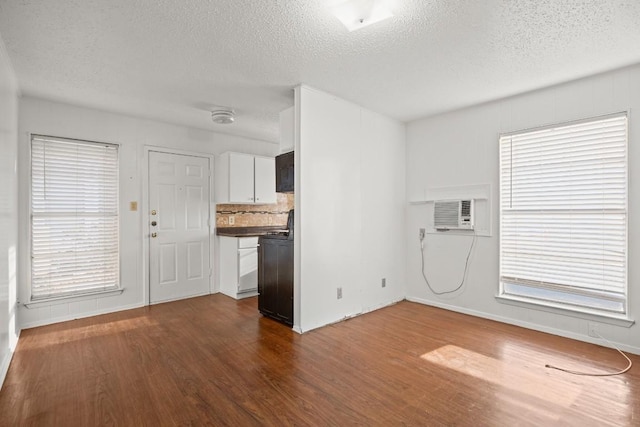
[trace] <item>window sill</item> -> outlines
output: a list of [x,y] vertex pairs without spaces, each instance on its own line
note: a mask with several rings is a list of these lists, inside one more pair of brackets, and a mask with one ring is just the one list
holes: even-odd
[[546,302],[510,295],[496,295],[495,297],[498,302],[507,304],[561,315],[574,317],[607,324],[629,328],[636,322],[625,315],[607,314],[587,309],[570,309],[563,305]]
[[119,289],[104,291],[83,294],[79,295],[65,296],[43,299],[37,300],[22,304],[27,308],[39,308],[37,307],[56,305],[60,304],[87,300],[94,299],[97,297],[102,297],[122,294],[124,290],[123,288]]

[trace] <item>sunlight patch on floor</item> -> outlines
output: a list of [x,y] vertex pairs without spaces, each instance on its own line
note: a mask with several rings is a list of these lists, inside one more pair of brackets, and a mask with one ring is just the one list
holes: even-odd
[[581,391],[581,386],[569,383],[558,383],[548,375],[543,365],[538,369],[527,368],[493,358],[452,345],[447,345],[421,355],[422,359],[430,362],[482,380],[516,392],[522,393],[564,407],[568,407],[574,403]]
[[22,350],[30,350],[86,339],[142,328],[156,327],[159,322],[153,321],[146,317],[139,317],[79,327],[75,327],[64,330],[59,330],[55,329],[45,332],[39,331],[29,336],[20,339],[20,345]]

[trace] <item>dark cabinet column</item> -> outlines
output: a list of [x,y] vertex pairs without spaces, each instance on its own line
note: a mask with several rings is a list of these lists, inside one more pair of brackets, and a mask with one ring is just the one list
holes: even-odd
[[264,315],[275,319],[289,325],[293,325],[293,240],[264,236],[259,241],[258,290],[259,294],[258,305],[259,311]]
[[278,298],[277,305],[278,315],[288,324],[293,324],[293,283],[294,279],[293,268],[293,242],[287,239],[286,244],[278,245]]

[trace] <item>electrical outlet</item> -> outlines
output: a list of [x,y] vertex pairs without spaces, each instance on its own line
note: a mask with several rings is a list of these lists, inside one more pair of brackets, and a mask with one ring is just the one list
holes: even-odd
[[420,228],[419,231],[419,239],[422,240],[425,238],[425,228]]
[[337,289],[337,299],[341,299],[342,297],[342,289],[343,288],[339,287]]
[[383,288],[386,287],[386,278],[382,278],[381,285]]
[[228,219],[229,225],[234,225],[235,223],[235,217],[233,216],[229,216]]
[[600,336],[597,329],[598,324],[594,322],[588,322],[588,336],[596,338],[600,338]]

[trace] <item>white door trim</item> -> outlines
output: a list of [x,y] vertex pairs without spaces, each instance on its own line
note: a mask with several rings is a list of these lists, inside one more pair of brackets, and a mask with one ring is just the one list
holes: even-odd
[[215,283],[214,278],[217,272],[213,271],[215,264],[215,254],[216,254],[214,241],[215,233],[215,207],[214,182],[215,156],[211,154],[190,151],[172,148],[149,145],[144,145],[143,161],[141,166],[142,200],[140,216],[142,233],[142,264],[143,290],[144,306],[150,305],[150,291],[149,262],[150,252],[149,243],[150,225],[148,220],[149,216],[149,153],[153,151],[162,153],[191,156],[205,158],[209,159],[209,168],[210,172],[209,183],[210,188],[209,195],[209,244],[210,250],[209,269],[214,273],[209,275],[209,293],[214,293],[215,287]]

